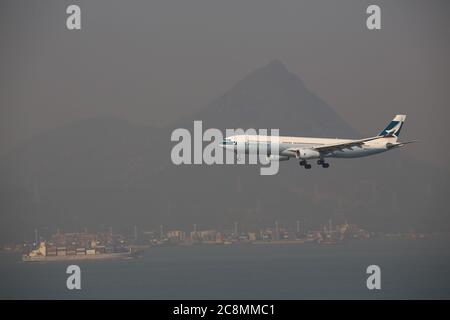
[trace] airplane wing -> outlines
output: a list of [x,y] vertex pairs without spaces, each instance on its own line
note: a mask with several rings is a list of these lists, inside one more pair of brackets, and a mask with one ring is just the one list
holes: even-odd
[[345,142],[330,144],[322,145],[314,147],[312,149],[322,153],[326,153],[347,149],[351,149],[354,147],[361,147],[365,142],[374,140],[382,138],[385,138],[382,136],[377,136],[375,137],[367,138],[363,139],[355,140],[349,142]]
[[[374,137],[364,139],[354,140],[346,142],[332,143],[330,144],[320,145],[312,147],[308,147],[308,149],[314,150],[320,153],[322,153],[326,154],[335,151],[347,149],[350,149],[354,147],[361,147],[365,142],[378,139],[384,137],[378,136]],[[291,148],[285,151],[294,154],[298,156],[299,152],[300,152],[301,148]]]
[[[354,147],[361,147],[366,142],[383,138],[386,136],[377,136],[375,137],[366,138],[364,139],[354,140],[347,142],[334,143],[330,144],[321,145],[308,148],[317,151],[320,153],[326,154],[334,151],[338,151],[346,149],[351,149]],[[386,148],[393,148],[402,147],[407,144],[413,143],[418,141],[407,141],[409,142],[388,143]],[[293,153],[297,154],[301,150],[298,148],[292,148],[287,150]]]

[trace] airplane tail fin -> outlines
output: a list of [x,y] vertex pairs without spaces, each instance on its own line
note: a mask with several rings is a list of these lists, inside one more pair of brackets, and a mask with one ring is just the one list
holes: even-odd
[[402,127],[404,122],[406,118],[406,115],[396,115],[394,118],[388,125],[385,129],[378,134],[378,136],[385,137],[393,137],[398,138]]

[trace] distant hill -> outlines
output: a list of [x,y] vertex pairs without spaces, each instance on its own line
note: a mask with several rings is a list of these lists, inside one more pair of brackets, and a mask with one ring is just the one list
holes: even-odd
[[0,161],[0,240],[32,237],[34,227],[51,232],[57,227],[68,230],[87,227],[94,228],[113,226],[116,230],[131,231],[134,224],[143,229],[157,228],[161,223],[170,228],[190,228],[194,222],[201,228],[219,226],[231,226],[234,221],[239,221],[242,229],[271,224],[276,220],[281,224],[293,226],[298,218],[310,228],[331,219],[336,222],[356,222],[370,229],[388,230],[413,229],[435,230],[445,228],[450,219],[441,210],[445,201],[445,191],[449,185],[448,176],[439,170],[426,167],[421,162],[405,157],[400,149],[382,155],[356,160],[330,160],[331,166],[328,170],[316,167],[306,172],[295,160],[281,163],[280,173],[275,176],[260,176],[258,166],[174,166],[170,160],[170,134],[173,129],[181,127],[192,130],[194,120],[203,120],[205,128],[279,128],[282,135],[355,137],[359,136],[331,107],[307,89],[299,77],[289,72],[280,61],[272,61],[267,65],[249,74],[226,93],[195,114],[164,128],[143,127],[110,116],[76,121],[71,124],[40,134]]
[[[335,111],[316,95],[307,89],[303,82],[297,75],[290,73],[280,61],[274,60],[265,66],[256,70],[248,75],[227,92],[196,114],[188,118],[189,121],[196,120],[202,120],[205,127],[225,129],[230,128],[249,128],[262,129],[279,128],[281,135],[301,135],[321,137],[352,137],[357,135],[356,131],[347,124]],[[174,124],[179,127],[186,123],[182,121]]]

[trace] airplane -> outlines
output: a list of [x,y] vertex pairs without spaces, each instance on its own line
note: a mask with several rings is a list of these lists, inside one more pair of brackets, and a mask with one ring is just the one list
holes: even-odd
[[[286,161],[293,157],[299,160],[299,165],[307,169],[311,169],[311,165],[307,160],[317,159],[317,164],[325,168],[329,168],[329,163],[324,160],[327,158],[356,158],[368,156],[388,151],[417,141],[399,142],[398,138],[407,115],[396,115],[386,128],[380,132],[377,136],[361,139],[354,140],[331,138],[317,138],[297,137],[281,136],[279,137],[259,135],[234,135],[225,138],[219,145],[226,150],[233,150],[239,157],[239,154],[253,154],[258,152],[258,147],[265,144],[268,160],[273,161]],[[277,141],[276,138],[278,138],[278,154],[272,154],[270,149],[271,141]]]

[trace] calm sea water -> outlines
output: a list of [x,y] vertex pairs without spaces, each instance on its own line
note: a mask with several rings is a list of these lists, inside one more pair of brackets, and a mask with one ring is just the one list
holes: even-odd
[[[82,272],[82,290],[69,291],[66,287],[66,263],[27,264],[20,261],[20,255],[4,253],[0,254],[0,298],[5,299],[21,298],[26,299],[76,299],[80,298],[95,299],[117,298],[124,299],[310,299],[314,298],[335,299],[347,299],[351,298],[370,299],[390,298],[399,299],[446,299],[450,298],[450,239],[428,239],[412,241],[400,240],[373,239],[365,241],[353,241],[343,244],[326,246],[293,244],[277,245],[234,245],[222,246],[206,245],[182,247],[166,247],[152,248],[140,259],[121,261],[102,261],[78,263]],[[381,291],[369,291],[366,287],[366,267],[372,264],[381,266]]]

